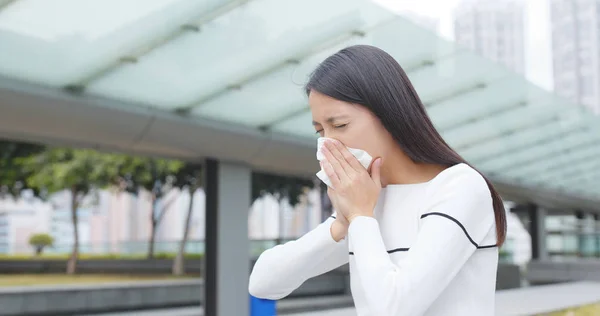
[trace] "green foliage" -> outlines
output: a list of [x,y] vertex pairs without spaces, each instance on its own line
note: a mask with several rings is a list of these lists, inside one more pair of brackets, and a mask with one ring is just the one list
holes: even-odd
[[[26,180],[29,175],[23,168],[21,162],[23,158],[36,154],[44,150],[46,148],[40,145],[16,142],[8,141],[0,141],[0,196],[9,194],[15,197],[19,196],[22,190],[26,188]],[[35,195],[39,195],[39,191],[34,190]]]
[[43,234],[35,234],[31,236],[30,235],[29,244],[34,247],[37,255],[40,255],[46,247],[52,246],[54,242],[54,238],[48,234],[47,234],[41,233]]
[[271,194],[278,197],[281,199],[287,197],[291,205],[294,206],[298,204],[300,196],[305,193],[306,188],[314,188],[314,180],[306,179],[288,176],[281,176],[272,174],[253,172],[252,177],[252,202],[266,194]]
[[154,247],[155,235],[157,227],[160,223],[169,205],[173,200],[167,201],[158,209],[157,204],[169,191],[181,184],[183,180],[179,180],[181,170],[186,166],[182,161],[140,157],[122,157],[118,164],[116,182],[120,190],[123,190],[137,195],[141,190],[145,190],[151,193],[151,210],[150,214],[151,230],[149,241],[148,258],[154,258]]
[[184,167],[184,163],[180,161],[163,159],[140,157],[123,156],[119,164],[117,172],[121,181],[124,182],[123,189],[131,193],[136,194],[143,188],[157,197],[155,198],[160,198],[177,184],[177,173]]
[[93,150],[85,149],[76,149],[52,148],[31,156],[24,158],[22,162],[23,167],[29,175],[27,182],[29,187],[45,190],[50,194],[56,192],[66,189],[70,189],[82,197],[89,193],[92,189],[104,187],[112,183],[117,176],[119,162],[123,156],[99,153]]
[[44,247],[48,246],[52,246],[54,242],[54,238],[51,235],[43,233],[41,234],[37,234],[31,235],[29,240],[29,244],[33,246],[44,246]]
[[186,163],[179,169],[175,175],[175,180],[173,184],[176,187],[181,189],[186,187],[192,192],[201,187],[203,187],[203,169],[202,164],[194,163]]
[[99,153],[93,150],[85,149],[50,148],[39,153],[21,159],[22,166],[28,176],[26,180],[27,186],[48,194],[68,189],[71,193],[71,211],[74,239],[73,250],[67,265],[67,274],[74,274],[76,270],[79,248],[77,211],[84,197],[92,191],[109,185],[114,182],[117,177],[120,164],[124,156]]

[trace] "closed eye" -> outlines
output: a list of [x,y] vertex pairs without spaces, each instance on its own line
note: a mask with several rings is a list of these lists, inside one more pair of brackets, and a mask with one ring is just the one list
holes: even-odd
[[[334,128],[339,129],[344,128],[348,126],[348,124],[340,124],[342,125],[338,125],[334,126]],[[316,134],[321,134],[324,130],[325,129],[320,129],[316,131]]]

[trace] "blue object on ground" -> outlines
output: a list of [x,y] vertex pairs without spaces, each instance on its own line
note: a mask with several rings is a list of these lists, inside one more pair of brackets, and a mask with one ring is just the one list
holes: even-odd
[[262,299],[250,296],[250,316],[277,316],[276,309],[276,301],[272,300]]

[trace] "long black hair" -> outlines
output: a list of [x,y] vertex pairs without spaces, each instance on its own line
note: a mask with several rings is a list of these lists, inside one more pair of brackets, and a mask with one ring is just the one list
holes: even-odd
[[[449,167],[461,163],[469,164],[445,142],[432,123],[421,100],[403,69],[393,57],[381,49],[366,45],[356,45],[345,48],[323,61],[311,75],[305,88],[307,94],[314,90],[335,99],[364,106],[374,113],[393,137],[406,155],[415,162],[441,165]],[[484,176],[493,200],[498,246],[503,245],[506,235],[506,216],[502,199],[489,180]]]

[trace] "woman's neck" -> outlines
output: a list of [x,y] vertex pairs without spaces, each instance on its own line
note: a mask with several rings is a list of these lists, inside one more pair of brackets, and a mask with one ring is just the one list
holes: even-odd
[[401,155],[395,155],[384,159],[381,172],[381,176],[382,186],[384,187],[390,184],[413,184],[427,182],[436,177],[439,173],[443,171],[446,167],[434,164],[416,163],[403,154]]

